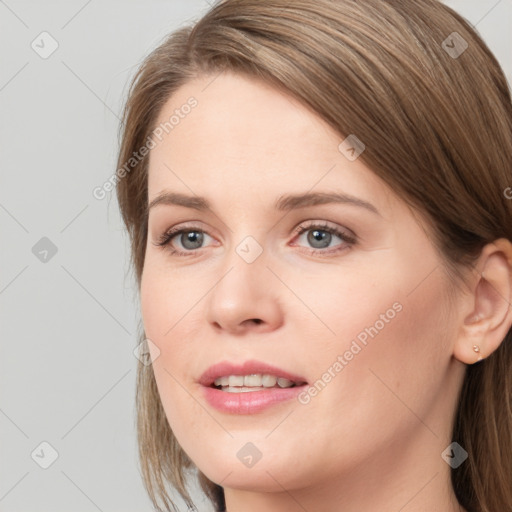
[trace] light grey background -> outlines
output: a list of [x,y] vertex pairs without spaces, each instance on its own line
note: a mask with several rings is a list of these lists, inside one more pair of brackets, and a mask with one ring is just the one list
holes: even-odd
[[[136,329],[140,318],[133,283],[128,272],[128,241],[122,230],[115,195],[99,201],[91,193],[115,172],[118,120],[130,78],[145,55],[155,48],[166,34],[208,10],[207,0],[127,1],[0,1],[0,135],[1,163],[0,213],[1,231],[0,293],[1,334],[0,371],[0,511],[17,512],[148,511],[152,508],[141,481],[137,464],[134,415]],[[512,84],[512,0],[451,0],[446,2],[464,15],[476,27],[497,56]],[[39,52],[48,51],[53,41],[40,33],[45,30],[58,42],[58,49],[45,60],[30,46],[34,40]],[[37,464],[51,461],[51,449],[40,443],[47,442],[58,452],[58,459],[46,470]],[[45,236],[56,246],[57,252],[44,254],[48,242],[38,242]],[[197,500],[201,512],[209,510],[204,499]]]

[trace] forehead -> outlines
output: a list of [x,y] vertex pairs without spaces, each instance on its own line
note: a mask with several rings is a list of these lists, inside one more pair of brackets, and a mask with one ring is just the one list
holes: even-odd
[[[169,139],[179,142],[193,134],[196,138],[193,143],[199,148],[211,141],[223,146],[217,150],[223,149],[226,144],[233,153],[239,146],[250,146],[252,141],[265,144],[267,149],[282,150],[292,141],[295,145],[299,137],[310,144],[321,141],[325,151],[330,144],[336,147],[339,136],[317,115],[289,95],[272,87],[263,81],[230,73],[223,73],[219,75],[199,78],[185,84],[170,97],[160,113],[158,122],[161,126],[173,116],[175,124],[168,134]],[[178,120],[176,114],[180,115],[180,110],[189,111],[186,105],[192,98],[196,101],[196,106]]]
[[[149,200],[165,188],[206,196],[224,193],[227,200],[232,191],[273,199],[282,192],[304,192],[314,188],[333,189],[367,197],[376,191],[385,200],[386,186],[359,160],[349,161],[338,148],[344,139],[315,113],[290,96],[261,81],[229,73],[194,79],[176,91],[163,107],[156,126],[171,125],[151,151],[149,170]],[[196,104],[193,108],[185,107],[190,104]]]

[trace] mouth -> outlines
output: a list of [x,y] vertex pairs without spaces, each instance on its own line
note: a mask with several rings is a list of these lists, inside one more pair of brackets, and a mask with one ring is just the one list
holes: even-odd
[[201,377],[199,381],[202,385],[208,387],[230,393],[238,393],[255,392],[274,388],[281,389],[285,389],[307,385],[307,381],[303,378],[292,374],[286,371],[270,365],[256,361],[248,361],[240,365],[237,365],[225,362],[210,367]]
[[233,393],[249,392],[260,391],[265,389],[278,388],[282,389],[300,386],[307,384],[304,380],[296,382],[286,378],[270,374],[250,374],[248,375],[232,375],[219,377],[214,380],[210,387],[223,391]]
[[252,360],[237,364],[223,362],[213,365],[204,372],[198,381],[201,385],[205,401],[212,407],[224,414],[243,416],[263,413],[279,404],[290,403],[301,392],[301,388],[307,385],[307,379],[272,365],[258,361]]

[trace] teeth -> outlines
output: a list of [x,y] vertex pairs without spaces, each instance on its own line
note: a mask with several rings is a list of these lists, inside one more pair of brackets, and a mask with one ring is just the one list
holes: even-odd
[[285,378],[278,378],[277,380],[277,384],[282,388],[287,388],[293,386],[293,382]]
[[229,386],[232,387],[239,386],[243,386],[244,384],[244,377],[242,376],[229,376]]
[[260,387],[262,384],[262,378],[260,375],[254,374],[252,375],[248,375],[244,377],[244,385],[248,387],[256,387],[254,386]]
[[[237,390],[232,392],[241,391],[243,392],[253,390],[249,388],[260,388],[262,387],[267,388],[276,387],[287,388],[294,386],[294,382],[285,378],[277,377],[273,375],[265,374],[251,374],[253,375],[239,376],[232,375],[230,376],[223,376],[215,379],[214,384],[216,386],[220,386],[223,388],[237,388]],[[230,391],[230,389],[222,389],[226,391]]]
[[276,385],[277,381],[277,377],[270,375],[263,375],[262,380],[262,385],[265,387],[273,387]]

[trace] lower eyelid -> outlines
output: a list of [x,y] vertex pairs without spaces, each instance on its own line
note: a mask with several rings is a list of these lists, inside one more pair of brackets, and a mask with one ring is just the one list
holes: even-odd
[[302,245],[300,245],[296,242],[292,245],[300,250],[311,254],[326,255],[326,256],[335,253],[341,252],[351,247],[356,243],[347,237],[343,237],[339,235],[335,235],[340,238],[340,242],[332,246],[321,248],[309,247]]

